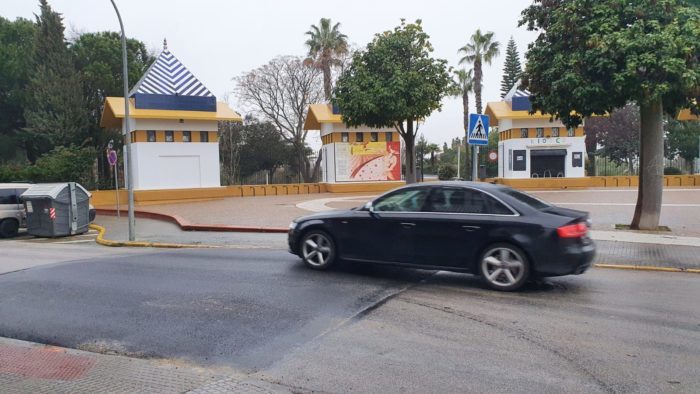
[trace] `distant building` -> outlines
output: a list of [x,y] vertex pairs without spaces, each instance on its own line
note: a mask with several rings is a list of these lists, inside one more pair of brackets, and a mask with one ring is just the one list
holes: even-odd
[[[168,49],[165,42],[163,50],[129,94],[129,131],[131,129],[133,181],[136,190],[220,187],[218,121],[242,121],[241,117],[222,102],[217,102],[216,98]],[[124,117],[124,99],[120,97],[107,97],[101,120],[101,127],[121,128]]]
[[321,153],[322,157],[321,169],[322,175],[322,182],[329,183],[394,181],[401,181],[401,145],[399,132],[392,128],[376,129],[365,126],[354,128],[346,128],[342,121],[340,113],[329,104],[313,104],[309,108],[307,117],[304,126],[304,130],[320,130],[322,143]]
[[499,138],[498,149],[498,176],[504,178],[580,177],[585,177],[585,162],[586,154],[585,135],[583,127],[574,128],[566,128],[562,122],[551,120],[551,115],[539,113],[529,114],[531,107],[528,91],[517,89],[517,85],[500,101],[487,103],[486,113],[490,118],[491,125],[498,127]]

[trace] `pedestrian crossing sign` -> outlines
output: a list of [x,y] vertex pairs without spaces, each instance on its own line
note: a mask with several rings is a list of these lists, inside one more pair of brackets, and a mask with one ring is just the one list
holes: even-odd
[[468,143],[474,145],[488,145],[489,123],[489,118],[487,115],[479,114],[469,114],[469,126]]

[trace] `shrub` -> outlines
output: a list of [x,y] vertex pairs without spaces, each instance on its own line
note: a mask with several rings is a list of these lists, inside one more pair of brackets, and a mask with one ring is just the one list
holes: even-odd
[[664,175],[681,175],[682,173],[682,172],[679,168],[675,167],[668,167],[664,168]]
[[450,180],[456,177],[457,171],[456,166],[452,164],[447,164],[440,166],[438,169],[438,178],[441,180]]
[[90,148],[72,147],[58,147],[39,158],[34,165],[23,166],[15,164],[8,164],[0,166],[0,181],[4,182],[17,181],[29,181],[38,183],[57,182],[67,182],[72,181],[77,182],[89,189],[94,188],[94,183],[92,173],[92,168],[96,155],[94,149]]

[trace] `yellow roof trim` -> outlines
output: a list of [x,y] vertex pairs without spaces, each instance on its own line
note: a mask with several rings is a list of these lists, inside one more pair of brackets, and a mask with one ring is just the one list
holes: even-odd
[[499,101],[497,102],[488,102],[485,113],[489,116],[491,125],[498,126],[499,119],[514,119],[518,120],[523,119],[545,119],[549,120],[552,116],[548,114],[544,114],[538,111],[536,113],[532,114],[525,110],[519,111],[513,111],[506,101]]
[[700,116],[696,115],[693,115],[690,110],[691,109],[684,109],[680,111],[680,112],[677,119],[680,121],[689,121],[693,120],[700,121]]
[[[133,100],[130,99],[129,116],[135,119],[174,119],[224,121],[242,121],[242,117],[222,102],[217,102],[217,112],[199,111],[165,110],[145,109],[135,109]],[[121,121],[124,117],[124,99],[121,97],[107,97],[105,103],[100,123],[101,127],[117,128],[121,126]]]
[[338,114],[333,114],[331,104],[311,104],[309,107],[307,116],[304,125],[304,130],[320,130],[322,124],[326,123],[339,124],[343,123],[342,120],[342,116]]

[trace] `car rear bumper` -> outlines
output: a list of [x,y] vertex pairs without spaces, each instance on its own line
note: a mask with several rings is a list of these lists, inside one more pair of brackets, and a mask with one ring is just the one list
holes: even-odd
[[564,246],[559,252],[548,255],[546,259],[535,265],[535,271],[538,276],[551,276],[576,275],[583,274],[591,265],[594,259],[596,252],[596,247],[592,240],[588,240],[584,243],[578,243]]

